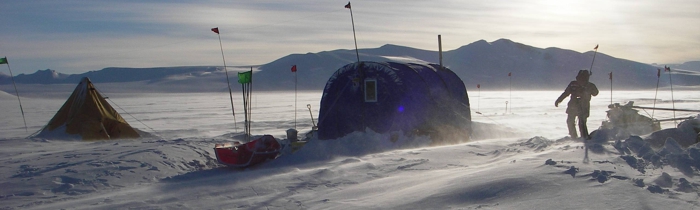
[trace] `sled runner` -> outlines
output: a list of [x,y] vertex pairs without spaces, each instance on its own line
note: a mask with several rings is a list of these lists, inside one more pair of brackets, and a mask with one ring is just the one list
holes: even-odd
[[227,166],[243,168],[261,163],[269,159],[274,159],[280,154],[281,146],[277,140],[272,135],[264,135],[264,136],[243,144],[237,142],[233,144],[225,143],[227,144],[216,144],[214,149],[218,162]]

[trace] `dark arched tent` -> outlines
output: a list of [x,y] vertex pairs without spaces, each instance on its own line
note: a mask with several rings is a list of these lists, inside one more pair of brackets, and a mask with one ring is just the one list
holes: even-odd
[[335,139],[356,131],[364,131],[368,128],[377,133],[400,132],[407,134],[428,134],[441,137],[456,136],[461,139],[468,138],[471,128],[471,120],[468,96],[463,82],[455,73],[448,69],[435,64],[426,64],[383,62],[361,62],[348,64],[336,71],[326,84],[322,97],[319,114],[318,133],[319,139]]

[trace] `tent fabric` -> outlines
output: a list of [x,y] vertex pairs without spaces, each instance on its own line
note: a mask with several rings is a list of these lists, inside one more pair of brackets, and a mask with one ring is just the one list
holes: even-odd
[[129,125],[95,88],[89,78],[84,77],[64,104],[36,137],[71,138],[75,138],[85,140],[103,140],[127,138],[136,138],[140,137],[137,131]]
[[[379,133],[393,132],[416,133],[431,133],[444,131],[469,133],[471,126],[471,120],[468,96],[463,82],[455,73],[445,67],[441,69],[439,65],[431,64],[400,63],[392,62],[370,62],[352,63],[338,69],[328,81],[323,92],[319,113],[318,134],[319,139],[335,139],[356,131],[363,131],[370,129]],[[366,89],[376,89],[376,101],[365,101]],[[376,86],[366,88],[365,81],[376,81]]]

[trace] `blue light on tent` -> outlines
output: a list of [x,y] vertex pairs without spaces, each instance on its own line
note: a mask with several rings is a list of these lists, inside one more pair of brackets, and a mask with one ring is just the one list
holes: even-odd
[[399,106],[398,108],[398,112],[403,112],[404,111],[404,107],[403,106]]

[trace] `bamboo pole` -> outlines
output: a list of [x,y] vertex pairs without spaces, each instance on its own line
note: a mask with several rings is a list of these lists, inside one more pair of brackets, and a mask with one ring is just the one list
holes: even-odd
[[219,43],[220,41],[220,46],[225,73],[226,77],[227,85],[229,91],[230,101],[232,108],[232,113],[234,118],[234,122],[235,132],[237,132],[237,122],[235,114],[235,110],[233,102],[231,86],[230,85],[229,75],[228,74],[227,67],[223,50],[222,43],[218,27],[210,29],[218,35]]
[[[660,73],[661,71],[658,67],[657,69],[657,81],[655,94],[653,106],[655,109],[655,106],[657,98],[659,85],[660,79]],[[653,108],[652,111],[651,119],[654,119],[654,115],[655,113]]]
[[9,72],[10,72],[10,77],[12,81],[16,94],[19,104],[19,105],[23,119],[24,124],[25,128],[25,132],[28,132],[28,128],[26,122],[25,113],[24,115],[23,108],[21,102],[20,96],[17,89],[16,84],[14,80],[13,74],[12,74],[9,62],[7,59],[7,57],[4,57],[5,64],[7,64]]
[[[666,72],[667,70],[668,72],[670,83],[672,102],[672,106],[674,110],[673,113],[673,117],[676,118],[675,111],[675,102],[673,94],[673,91],[672,76],[670,67],[666,67],[665,65]],[[677,123],[674,119],[674,123],[677,127]]]
[[348,4],[344,7],[350,10],[352,26],[353,30],[353,34],[355,46],[356,54],[358,63],[358,65],[360,61],[359,57],[359,53],[357,45],[356,33],[355,32],[354,19],[352,11],[351,3],[349,1]]

